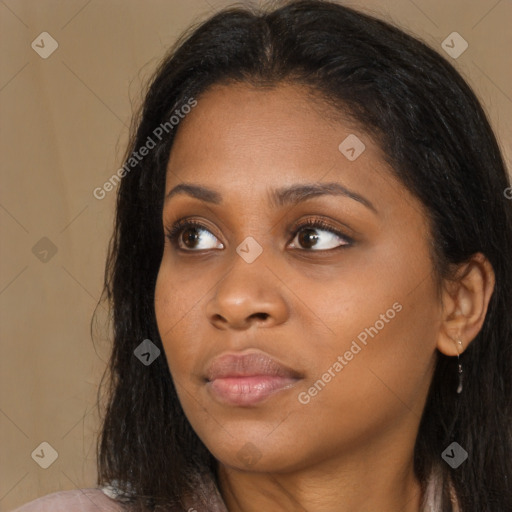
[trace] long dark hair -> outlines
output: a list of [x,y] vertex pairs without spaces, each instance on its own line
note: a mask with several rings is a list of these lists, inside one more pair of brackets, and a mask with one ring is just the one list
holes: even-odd
[[[108,401],[98,445],[98,484],[131,484],[134,490],[133,503],[150,509],[160,504],[178,502],[193,490],[192,475],[200,471],[215,471],[215,460],[194,432],[180,406],[165,357],[160,357],[147,367],[134,356],[134,349],[148,338],[163,352],[154,312],[154,288],[163,250],[164,237],[161,223],[166,167],[178,124],[157,137],[154,131],[193,99],[200,105],[200,95],[214,83],[246,82],[257,86],[287,82],[303,85],[331,104],[335,112],[348,116],[379,144],[397,177],[424,205],[432,225],[434,275],[440,280],[450,277],[450,265],[467,261],[474,253],[483,252],[494,268],[496,283],[483,328],[461,357],[465,376],[463,394],[456,395],[457,358],[439,355],[415,446],[415,473],[423,485],[434,470],[443,474],[443,512],[451,511],[447,482],[451,479],[463,512],[501,512],[512,510],[511,481],[512,446],[511,431],[512,407],[512,203],[504,194],[510,183],[498,145],[486,116],[474,93],[450,63],[423,43],[387,23],[338,4],[319,0],[290,1],[273,10],[257,12],[245,7],[222,10],[182,38],[163,60],[151,81],[126,154],[126,161],[151,138],[155,146],[139,161],[132,161],[119,185],[115,230],[109,249],[104,294],[113,309],[113,348],[108,373]],[[453,471],[440,456],[454,440],[470,454],[468,460]]]

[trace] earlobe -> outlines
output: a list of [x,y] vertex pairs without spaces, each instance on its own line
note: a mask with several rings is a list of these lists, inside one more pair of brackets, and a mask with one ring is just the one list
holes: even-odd
[[455,273],[455,277],[446,281],[442,294],[443,310],[442,324],[438,335],[437,346],[438,350],[448,356],[456,356],[461,354],[477,336],[483,325],[495,284],[495,276],[492,266],[487,258],[481,253],[476,253],[466,262],[459,265]]

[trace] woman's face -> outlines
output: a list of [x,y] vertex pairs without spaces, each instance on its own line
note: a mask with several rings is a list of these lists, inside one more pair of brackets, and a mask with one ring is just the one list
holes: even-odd
[[215,457],[227,466],[258,471],[288,471],[341,457],[371,458],[384,451],[397,458],[400,450],[411,455],[432,374],[441,315],[429,249],[428,227],[423,207],[390,172],[378,147],[359,128],[328,115],[329,111],[298,86],[282,85],[268,90],[239,84],[212,87],[181,123],[170,155],[166,184],[166,196],[178,186],[189,185],[168,197],[163,207],[163,228],[169,231],[180,218],[201,224],[181,227],[173,243],[167,238],[157,281],[155,300],[156,316],[168,363],[184,412],[196,432]]

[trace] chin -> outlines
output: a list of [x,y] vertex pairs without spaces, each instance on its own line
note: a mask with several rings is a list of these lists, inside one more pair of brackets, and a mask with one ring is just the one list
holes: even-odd
[[232,436],[226,435],[221,441],[205,443],[209,450],[220,463],[234,470],[267,473],[274,473],[287,472],[299,468],[304,461],[297,449],[297,443],[293,441],[296,436],[289,436],[289,443],[269,442],[268,431],[261,432],[261,428],[259,434],[255,433],[251,435],[229,431]]

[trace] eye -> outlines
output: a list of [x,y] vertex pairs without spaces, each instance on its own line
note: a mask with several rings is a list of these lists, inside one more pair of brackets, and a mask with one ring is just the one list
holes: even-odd
[[292,242],[294,248],[296,248],[295,239],[302,246],[301,249],[317,251],[324,251],[337,248],[347,247],[353,245],[353,240],[349,237],[338,231],[322,220],[316,219],[308,219],[307,221],[295,227],[291,234],[296,234]]
[[[223,244],[219,242],[219,247],[215,245],[216,237],[211,233],[207,227],[196,221],[192,220],[186,220],[180,219],[167,231],[166,236],[174,246],[180,249],[197,252],[199,250],[220,249],[224,248]],[[199,246],[203,243],[203,247]]]
[[[338,248],[351,246],[353,242],[351,238],[338,231],[322,220],[316,219],[309,219],[290,231],[290,235],[295,235],[292,241],[292,248],[298,248],[303,250],[322,251]],[[216,238],[207,227],[197,221],[180,219],[165,234],[174,247],[191,252],[199,252],[200,250],[223,249],[224,245],[221,242],[215,243]],[[299,245],[294,243],[296,239]]]

